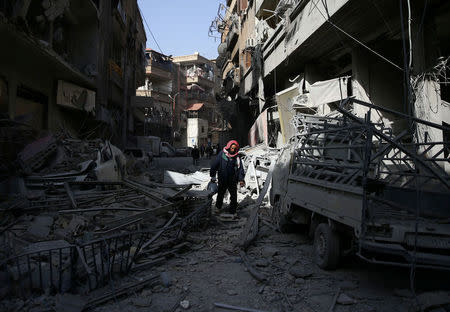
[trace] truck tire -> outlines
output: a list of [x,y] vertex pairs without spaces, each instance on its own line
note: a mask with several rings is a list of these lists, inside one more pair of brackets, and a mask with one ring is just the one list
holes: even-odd
[[314,262],[321,268],[327,270],[331,270],[335,269],[338,265],[340,258],[340,239],[339,234],[335,231],[333,231],[327,223],[322,223],[317,226],[315,231],[314,238]]
[[165,158],[169,157],[167,156],[169,155],[165,152],[164,152],[160,154],[160,157]]

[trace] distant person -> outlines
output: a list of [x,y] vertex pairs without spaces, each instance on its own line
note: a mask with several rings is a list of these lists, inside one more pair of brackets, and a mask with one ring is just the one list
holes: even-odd
[[203,143],[200,147],[200,154],[203,159],[205,155],[205,147]]
[[193,160],[193,165],[198,165],[198,161],[200,156],[200,152],[197,146],[195,144],[194,146],[191,153]]
[[211,158],[213,152],[213,150],[211,146],[211,145],[208,145],[206,149],[206,153],[208,157],[208,159],[212,159]]
[[241,187],[245,186],[244,178],[245,174],[242,162],[238,155],[239,149],[239,145],[237,141],[231,139],[227,144],[223,150],[219,152],[215,160],[212,161],[210,172],[211,181],[216,182],[216,172],[218,176],[218,193],[216,203],[216,208],[220,211],[222,208],[224,195],[227,190],[230,194],[230,200],[229,213],[234,214],[236,213],[237,205],[237,185],[239,181]]

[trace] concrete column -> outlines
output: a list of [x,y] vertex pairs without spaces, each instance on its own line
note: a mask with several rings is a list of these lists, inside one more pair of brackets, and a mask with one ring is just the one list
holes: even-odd
[[[418,40],[413,40],[413,71],[410,76],[415,83],[413,91],[416,99],[413,108],[414,116],[437,124],[442,125],[443,118],[447,107],[443,106],[440,93],[440,86],[438,82],[433,80],[429,75],[425,76],[424,73],[431,68],[437,63],[438,52],[434,43],[437,40],[436,35],[436,28],[432,16],[427,15],[424,24],[419,34],[420,19],[413,18],[412,33],[416,35]],[[415,139],[418,142],[443,142],[443,134],[442,130],[427,126],[417,124],[417,131]],[[432,157],[434,153],[438,152],[442,146],[436,146],[428,152],[428,157]]]

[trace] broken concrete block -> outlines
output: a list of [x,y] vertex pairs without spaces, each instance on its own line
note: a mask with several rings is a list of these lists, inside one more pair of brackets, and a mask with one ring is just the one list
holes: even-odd
[[237,293],[235,290],[227,290],[227,294],[230,296],[234,296],[238,294]]
[[190,302],[188,300],[184,300],[180,302],[180,306],[184,309],[186,310],[190,308]]
[[270,264],[269,263],[266,259],[259,259],[255,261],[255,265],[258,267],[266,267]]
[[290,274],[297,278],[306,278],[312,276],[313,274],[312,270],[303,267],[295,266],[296,267],[292,267],[289,271]]
[[160,275],[161,280],[163,285],[166,287],[170,287],[172,283],[171,278],[167,272],[161,272]]
[[336,302],[339,304],[344,305],[351,305],[356,303],[357,301],[346,294],[345,293],[341,293],[338,297]]
[[140,297],[138,298],[133,298],[131,302],[132,302],[132,304],[138,307],[147,307],[151,306],[152,302],[152,298],[150,297]]
[[277,248],[270,246],[265,246],[261,251],[262,256],[268,258],[270,258],[278,254],[278,252],[279,252]]

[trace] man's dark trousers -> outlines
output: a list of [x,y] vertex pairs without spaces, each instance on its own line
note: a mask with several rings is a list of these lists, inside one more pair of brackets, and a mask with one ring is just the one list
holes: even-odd
[[237,183],[230,182],[228,183],[219,181],[218,186],[218,193],[216,201],[216,208],[220,210],[221,209],[223,204],[223,200],[226,190],[228,190],[230,194],[230,201],[229,212],[232,214],[236,213],[237,205]]

